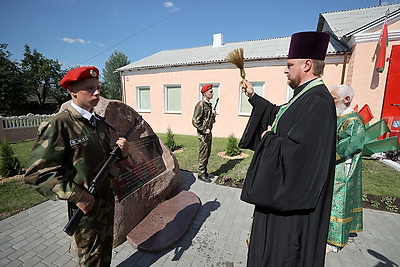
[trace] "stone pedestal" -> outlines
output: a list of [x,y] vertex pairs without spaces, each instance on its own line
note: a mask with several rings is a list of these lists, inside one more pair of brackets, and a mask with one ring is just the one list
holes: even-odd
[[181,191],[179,194],[172,198],[165,201],[150,212],[128,235],[128,242],[134,247],[140,250],[154,252],[158,252],[168,248],[172,245],[184,235],[197,211],[201,204],[199,199],[193,192],[185,191]]
[[[179,191],[180,180],[179,167],[177,160],[170,150],[157,138],[160,143],[162,150],[162,158],[165,164],[166,170],[146,183],[119,203],[116,199],[115,209],[114,238],[114,248],[126,241],[126,237],[130,231],[152,211],[156,207],[166,200],[176,195]],[[134,120],[142,117],[132,108],[120,101],[110,100],[102,98],[94,110],[99,115],[106,118],[106,122],[115,130],[110,129],[110,145],[115,145],[115,141],[122,135],[136,122]],[[144,120],[140,120],[139,124],[132,132],[127,139],[131,141],[155,134],[149,124]],[[65,109],[70,105],[70,101],[62,105],[61,110]],[[130,148],[130,155],[137,152]]]

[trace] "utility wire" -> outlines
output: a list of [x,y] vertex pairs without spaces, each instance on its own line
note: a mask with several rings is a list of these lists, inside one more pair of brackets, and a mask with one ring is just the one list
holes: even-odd
[[121,41],[113,45],[97,54],[87,59],[80,63],[80,65],[102,54],[111,49],[132,38],[149,29],[167,20],[176,15],[181,13],[186,10],[204,0],[199,0],[182,9],[150,25],[132,35]]

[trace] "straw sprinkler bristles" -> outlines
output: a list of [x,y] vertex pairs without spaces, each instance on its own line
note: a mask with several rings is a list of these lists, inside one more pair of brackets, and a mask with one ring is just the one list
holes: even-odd
[[240,76],[242,77],[242,81],[243,87],[245,84],[245,78],[246,74],[244,68],[244,53],[243,48],[238,48],[240,49],[231,50],[233,51],[229,52],[226,58],[227,61],[233,64],[239,68],[240,70]]

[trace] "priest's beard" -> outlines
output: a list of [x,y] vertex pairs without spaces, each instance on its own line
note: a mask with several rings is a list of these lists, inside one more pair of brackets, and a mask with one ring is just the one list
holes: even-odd
[[343,103],[342,102],[340,103],[336,106],[336,109],[337,117],[341,116],[347,108],[347,106]]
[[288,84],[292,89],[296,89],[300,84],[301,80],[299,76],[294,76],[296,77],[288,77]]

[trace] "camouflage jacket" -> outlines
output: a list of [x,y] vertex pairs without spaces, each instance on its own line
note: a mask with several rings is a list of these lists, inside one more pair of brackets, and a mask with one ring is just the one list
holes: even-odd
[[[198,133],[203,134],[207,128],[208,123],[212,116],[213,109],[212,108],[212,104],[208,102],[207,102],[203,99],[196,104],[193,115],[192,119],[192,123],[195,128],[197,129]],[[215,120],[214,118],[213,122],[214,124]]]
[[97,128],[93,126],[77,111],[72,107],[69,108],[51,118],[39,126],[39,135],[35,143],[29,159],[26,173],[24,178],[26,183],[32,185],[34,189],[43,195],[51,199],[64,199],[74,203],[78,202],[85,188],[88,188],[90,183],[101,168],[103,164],[107,159],[111,150],[109,143],[109,129],[103,118],[97,124]]

